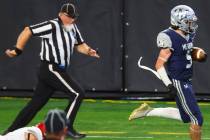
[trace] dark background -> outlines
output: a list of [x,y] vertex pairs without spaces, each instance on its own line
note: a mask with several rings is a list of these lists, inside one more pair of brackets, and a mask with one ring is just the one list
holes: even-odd
[[[210,11],[210,1],[192,0],[128,0],[77,0],[75,3],[78,8],[80,16],[77,22],[84,39],[93,48],[98,50],[101,56],[100,59],[91,58],[75,52],[72,60],[72,64],[69,69],[69,73],[82,84],[85,89],[94,93],[99,94],[104,92],[109,93],[119,93],[119,94],[152,92],[151,93],[166,91],[161,81],[156,78],[152,73],[142,70],[137,67],[137,62],[140,56],[143,56],[143,64],[148,66],[154,69],[155,61],[159,51],[156,46],[156,37],[159,32],[169,27],[170,23],[170,11],[175,5],[184,4],[192,7],[199,19],[199,26],[194,45],[202,48],[209,54],[210,21],[209,17]],[[36,76],[39,65],[39,54],[41,47],[41,43],[39,38],[33,38],[28,42],[22,55],[13,59],[9,59],[4,55],[4,51],[8,48],[12,48],[16,42],[17,37],[24,27],[33,24],[57,17],[61,5],[68,1],[64,0],[0,0],[0,7],[1,10],[0,15],[1,19],[0,26],[0,41],[1,45],[0,50],[0,87],[2,91],[17,90],[29,90],[34,89],[37,81]],[[193,82],[196,93],[210,95],[210,60],[205,63],[194,63],[194,75]]]

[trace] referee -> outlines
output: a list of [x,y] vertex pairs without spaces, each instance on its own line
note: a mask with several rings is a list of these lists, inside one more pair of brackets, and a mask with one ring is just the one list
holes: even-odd
[[55,91],[62,91],[66,93],[69,97],[69,104],[67,108],[66,107],[67,117],[69,120],[68,131],[67,135],[71,138],[75,139],[79,139],[85,137],[85,134],[81,134],[75,131],[73,127],[73,123],[82,101],[84,96],[84,90],[72,77],[68,75],[66,70],[70,63],[70,59],[74,49],[81,53],[94,57],[99,58],[99,56],[96,51],[90,48],[84,41],[81,35],[75,22],[78,16],[78,12],[74,5],[70,3],[65,3],[61,8],[58,18],[34,25],[25,28],[20,34],[17,40],[15,48],[11,50],[9,48],[5,53],[10,57],[15,57],[21,54],[23,50],[25,45],[32,36],[36,36],[42,38],[42,45],[40,55],[41,59],[41,63],[38,78],[38,82],[35,90],[34,95],[27,105],[22,109],[12,124],[5,132],[6,133],[25,126],[31,121],[36,114],[47,102]]

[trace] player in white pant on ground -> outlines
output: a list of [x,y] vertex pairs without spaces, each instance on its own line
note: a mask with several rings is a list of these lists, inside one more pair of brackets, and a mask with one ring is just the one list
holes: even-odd
[[[38,140],[42,140],[42,133],[40,129],[36,127],[32,126],[33,127],[26,127],[18,129],[3,136],[0,136],[0,140]],[[28,138],[29,134],[31,138],[29,139]]]
[[38,125],[30,127],[26,127],[20,128],[11,132],[7,133],[8,134],[1,136],[0,134],[0,140],[65,140],[65,137],[67,133],[67,125],[68,121],[66,117],[66,113],[64,111],[56,109],[54,109],[49,111],[44,121],[44,122],[38,124]]

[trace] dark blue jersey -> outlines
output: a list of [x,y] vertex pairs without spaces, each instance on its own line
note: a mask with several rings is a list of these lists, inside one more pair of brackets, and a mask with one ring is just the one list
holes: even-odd
[[169,59],[167,63],[167,68],[169,77],[174,79],[181,80],[187,80],[191,78],[193,74],[192,62],[191,53],[193,45],[193,41],[194,35],[184,36],[182,36],[176,32],[172,29],[169,28],[169,29],[163,31],[162,33],[164,33],[168,35],[171,41],[171,46],[172,54]]

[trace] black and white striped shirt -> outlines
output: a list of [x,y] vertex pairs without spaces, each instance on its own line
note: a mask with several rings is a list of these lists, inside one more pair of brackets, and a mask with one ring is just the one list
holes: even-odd
[[73,52],[74,46],[77,45],[82,44],[84,41],[78,29],[76,24],[72,24],[72,28],[70,31],[66,31],[63,27],[63,25],[60,19],[56,18],[57,19],[47,21],[42,23],[30,26],[31,31],[33,36],[37,36],[42,38],[42,46],[40,54],[41,60],[47,61],[51,63],[55,63],[64,68],[66,68],[70,63],[70,59]]

